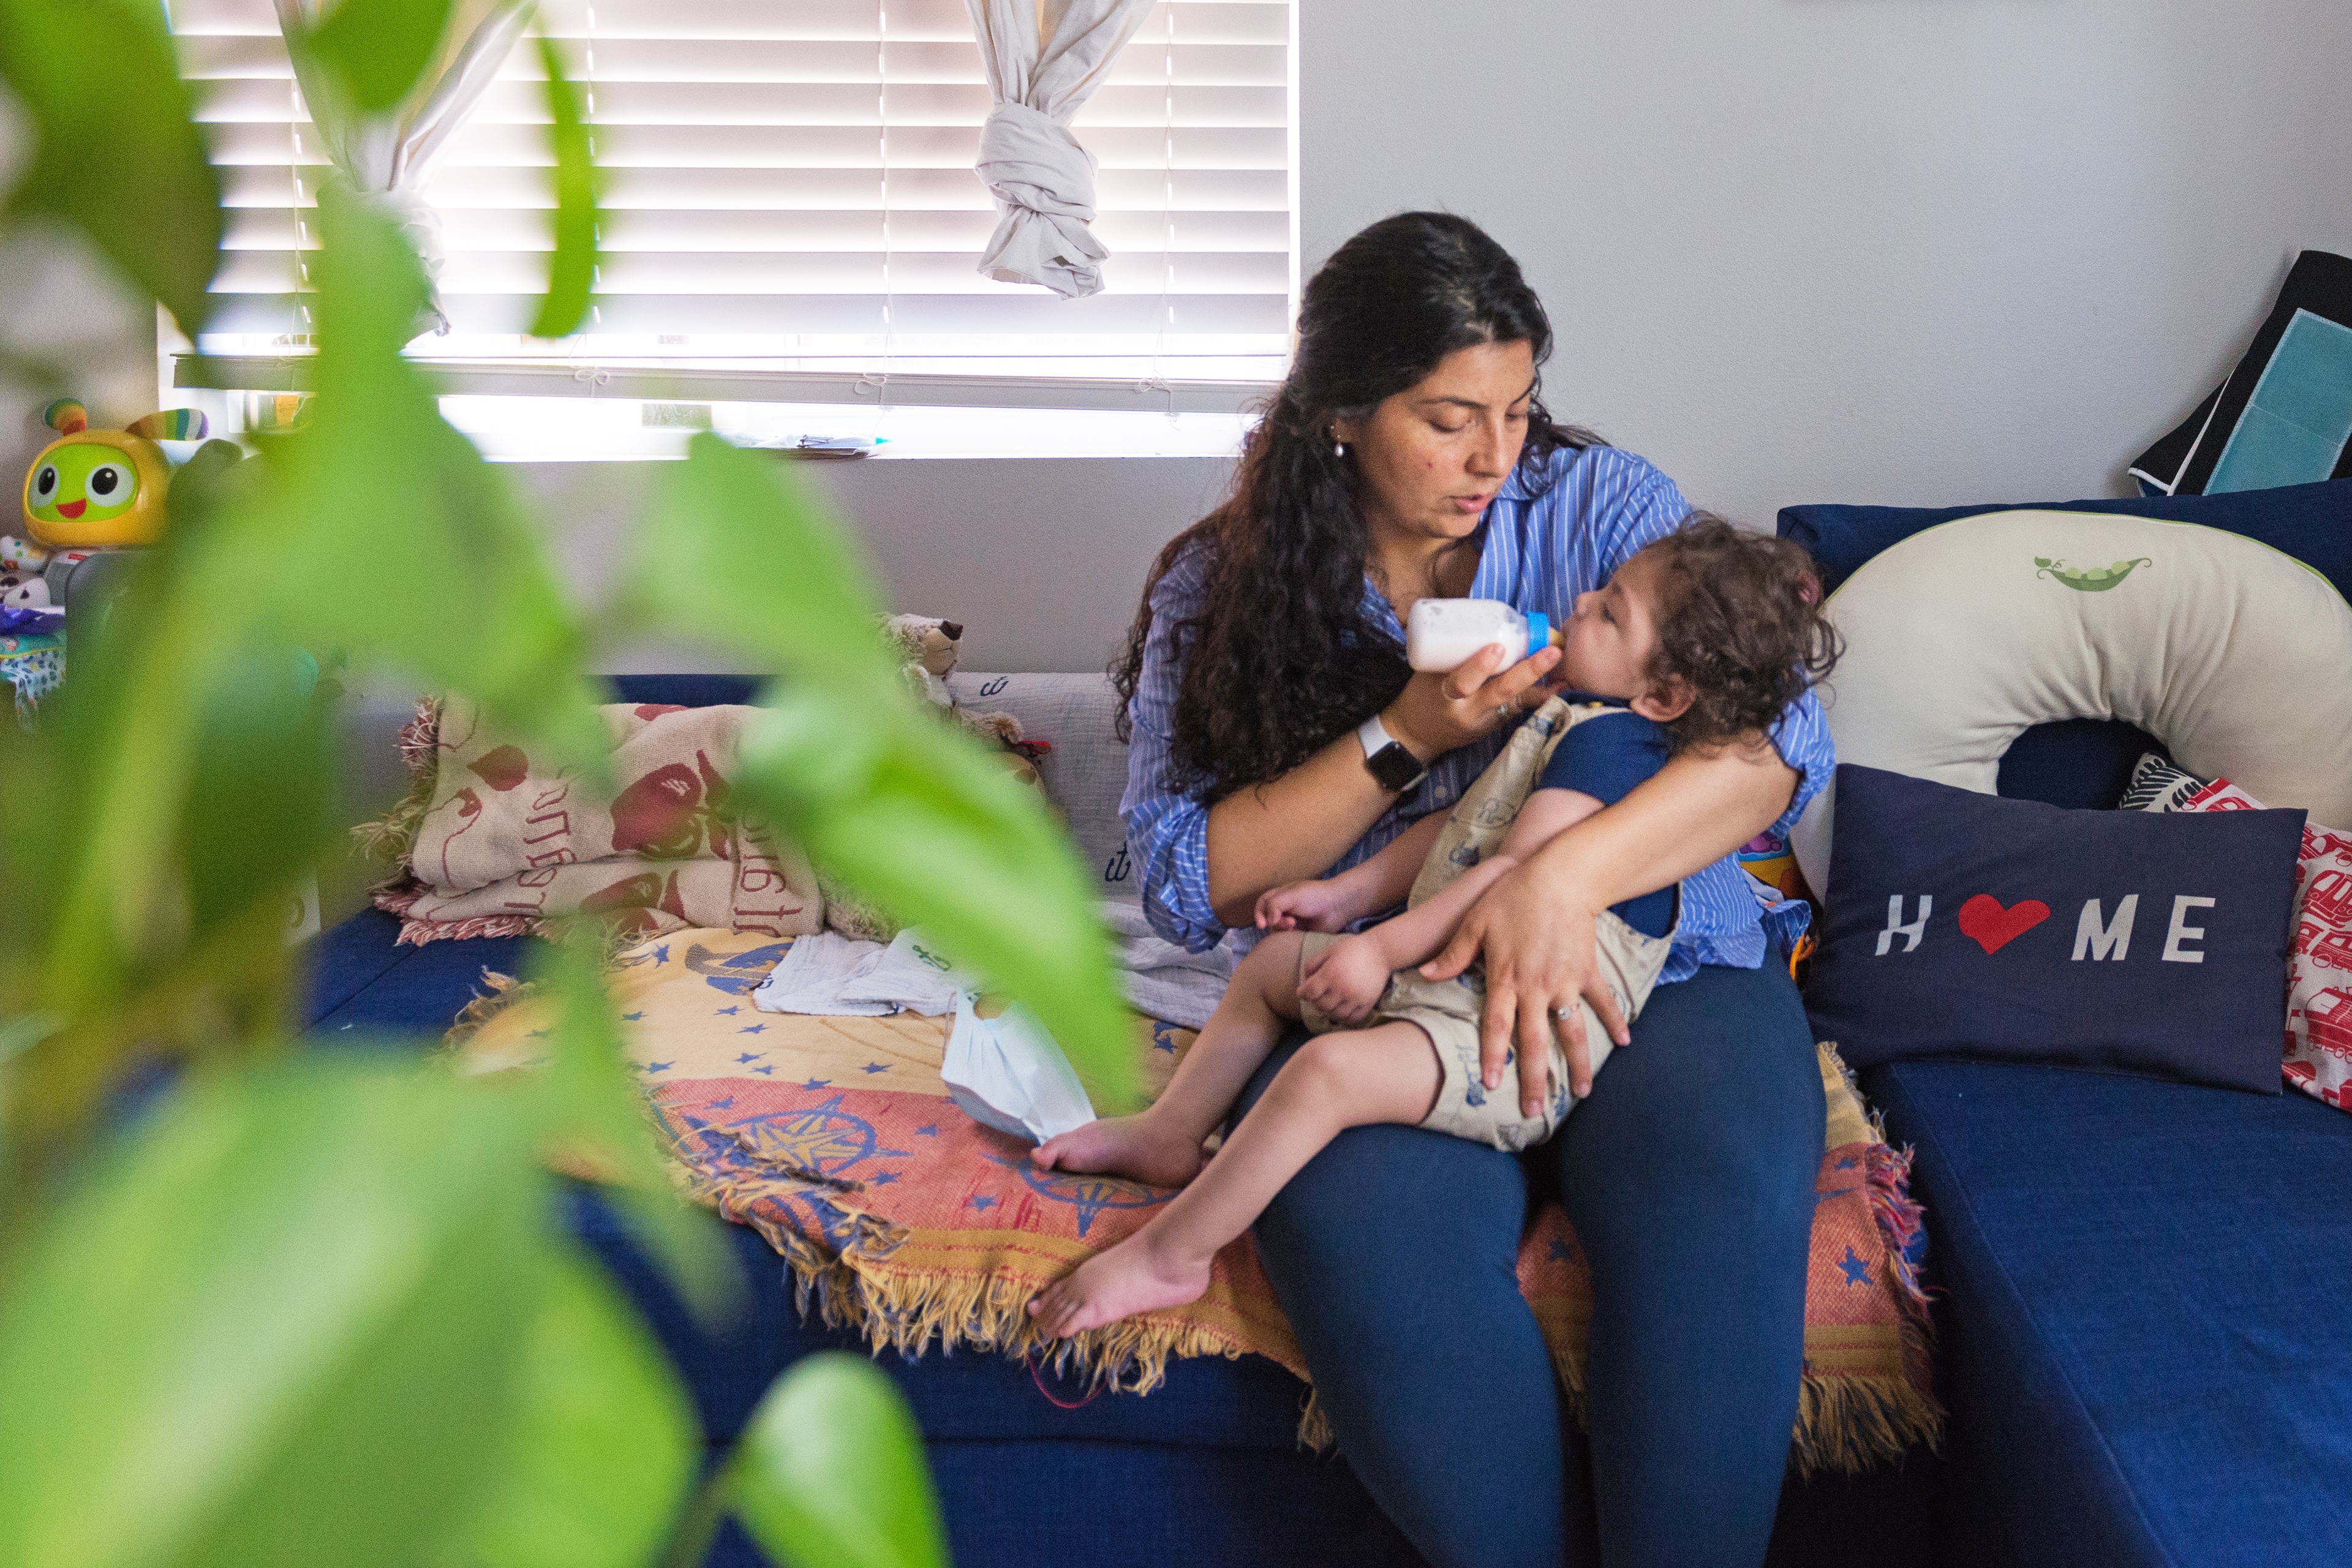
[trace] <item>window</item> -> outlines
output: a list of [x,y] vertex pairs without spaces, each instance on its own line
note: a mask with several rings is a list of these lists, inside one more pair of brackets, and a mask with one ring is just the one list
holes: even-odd
[[[1104,293],[1076,301],[987,279],[973,269],[998,217],[972,167],[990,99],[963,0],[541,0],[540,29],[558,39],[584,93],[607,195],[593,318],[575,337],[550,343],[520,336],[544,283],[551,235],[547,147],[535,50],[518,47],[424,188],[444,227],[443,304],[454,330],[412,345],[411,355],[447,363],[453,392],[631,392],[667,398],[1230,412],[1280,374],[1295,288],[1292,20],[1289,0],[1160,0],[1073,126],[1098,163],[1097,233],[1111,249]],[[169,9],[231,208],[218,313],[182,384],[275,385],[257,367],[299,354],[309,344],[303,258],[323,155],[304,115],[270,0],[170,0]]]

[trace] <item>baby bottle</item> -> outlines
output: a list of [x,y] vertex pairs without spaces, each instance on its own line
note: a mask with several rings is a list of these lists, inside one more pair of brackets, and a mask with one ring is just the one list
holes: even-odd
[[1544,613],[1523,614],[1504,602],[1484,599],[1423,598],[1414,603],[1407,616],[1407,652],[1410,667],[1417,671],[1451,672],[1490,646],[1501,646],[1507,655],[1505,668],[1548,646],[1561,646],[1564,639]]

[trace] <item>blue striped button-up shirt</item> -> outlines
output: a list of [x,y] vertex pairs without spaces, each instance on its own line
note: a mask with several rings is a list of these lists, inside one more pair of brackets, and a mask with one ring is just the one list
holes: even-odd
[[[1580,594],[1601,587],[1631,555],[1675,528],[1691,510],[1673,482],[1643,459],[1613,447],[1559,450],[1534,475],[1517,468],[1501,488],[1481,521],[1481,556],[1470,594],[1564,621]],[[1206,565],[1198,548],[1176,561],[1151,594],[1152,623],[1130,715],[1133,737],[1121,815],[1141,876],[1143,908],[1164,938],[1194,951],[1206,950],[1225,935],[1208,891],[1207,802],[1169,787],[1171,718],[1181,676],[1177,627],[1198,612]],[[1801,901],[1759,904],[1754,883],[1728,855],[1683,880],[1680,921],[1662,981],[1685,979],[1702,963],[1758,968],[1768,952],[1768,935],[1792,943],[1807,918]],[[1498,753],[1506,740],[1501,732],[1438,757],[1422,784],[1403,795],[1325,875],[1334,875],[1370,857],[1429,812],[1447,809]],[[1801,776],[1794,797],[1771,831],[1784,835],[1832,774],[1834,753],[1818,703],[1810,691],[1786,711],[1770,732],[1780,755]],[[1402,642],[1403,630],[1386,597],[1367,581],[1366,615]]]

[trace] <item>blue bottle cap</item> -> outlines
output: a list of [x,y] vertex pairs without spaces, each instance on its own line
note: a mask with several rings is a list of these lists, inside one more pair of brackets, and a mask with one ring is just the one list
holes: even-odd
[[1531,656],[1543,650],[1549,643],[1550,629],[1549,617],[1541,612],[1529,612],[1527,616],[1528,639],[1525,657]]

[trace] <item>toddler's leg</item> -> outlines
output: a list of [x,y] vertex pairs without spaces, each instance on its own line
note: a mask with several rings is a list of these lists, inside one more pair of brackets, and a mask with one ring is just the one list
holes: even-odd
[[1269,934],[1241,962],[1222,1002],[1182,1059],[1166,1089],[1150,1108],[1137,1115],[1099,1120],[1045,1142],[1030,1157],[1041,1167],[1084,1173],[1109,1173],[1163,1186],[1181,1186],[1202,1169],[1202,1143],[1227,1112],[1289,1022],[1297,1019],[1297,980],[1304,933],[1286,931]]
[[1428,1115],[1441,1087],[1442,1072],[1428,1035],[1412,1023],[1390,1022],[1367,1030],[1337,1032],[1314,1037],[1299,1049],[1201,1174],[1132,1237],[1088,1261],[1032,1301],[1029,1310],[1045,1334],[1066,1336],[1139,1312],[1188,1303],[1206,1290],[1214,1253],[1244,1231],[1292,1177],[1340,1131],[1374,1122],[1416,1124]]

